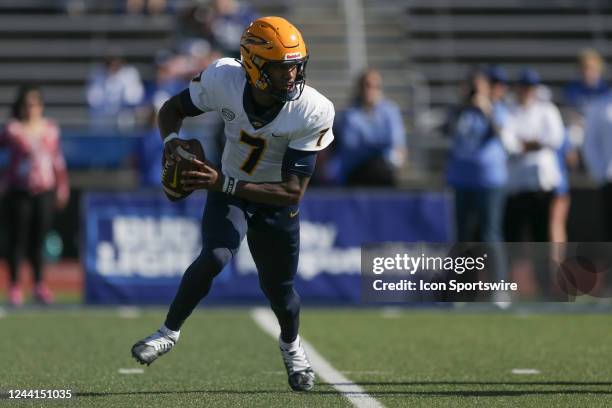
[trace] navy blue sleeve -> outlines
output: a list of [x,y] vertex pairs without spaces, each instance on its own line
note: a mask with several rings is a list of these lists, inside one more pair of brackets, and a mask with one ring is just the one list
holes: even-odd
[[188,87],[179,93],[179,97],[184,111],[186,115],[191,117],[201,115],[199,114],[205,113],[195,105],[191,99],[190,93]]
[[282,171],[284,173],[288,173],[295,174],[299,176],[311,177],[314,172],[316,163],[317,151],[305,151],[292,149],[288,148],[283,158]]

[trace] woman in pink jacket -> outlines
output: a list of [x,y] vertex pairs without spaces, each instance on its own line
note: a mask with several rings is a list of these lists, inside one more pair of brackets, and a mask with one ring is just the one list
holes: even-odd
[[21,260],[25,254],[31,263],[35,282],[34,295],[37,301],[46,304],[53,302],[53,295],[42,280],[43,254],[43,243],[52,223],[55,207],[63,208],[67,203],[69,196],[69,186],[65,162],[60,146],[60,131],[57,124],[43,116],[44,105],[40,89],[33,87],[23,87],[19,91],[12,108],[12,117],[8,122],[0,136],[0,148],[8,148],[10,155],[8,170],[3,174],[4,183],[7,188],[6,196],[8,229],[10,283],[9,288],[9,302],[16,307],[23,303],[23,294],[18,281],[18,272]]

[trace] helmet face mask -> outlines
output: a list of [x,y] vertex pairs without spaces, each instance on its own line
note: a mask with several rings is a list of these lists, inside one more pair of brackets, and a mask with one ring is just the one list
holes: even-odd
[[[241,39],[241,62],[246,72],[248,81],[252,86],[261,91],[266,92],[278,101],[285,102],[298,99],[303,91],[306,79],[305,70],[308,58],[308,51],[300,32],[285,19],[278,17],[263,17],[251,23],[244,32]],[[278,64],[296,66],[297,71],[290,90],[284,83],[282,79],[278,79],[269,71]]]
[[[308,57],[297,61],[267,62],[262,69],[262,80],[266,82],[266,90],[272,97],[281,102],[286,102],[299,99],[303,91],[306,80],[306,75],[305,70]],[[269,71],[275,65],[291,65],[296,67],[296,72],[291,89],[286,89],[283,83],[277,84],[273,78]]]

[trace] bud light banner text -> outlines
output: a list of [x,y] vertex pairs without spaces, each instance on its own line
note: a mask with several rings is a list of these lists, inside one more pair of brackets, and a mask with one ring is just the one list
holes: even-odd
[[[91,193],[84,197],[83,213],[86,283],[86,302],[92,304],[169,304],[172,300],[184,271],[199,253],[201,244],[201,218],[205,202],[205,194],[197,193],[180,202],[172,203],[159,193]],[[312,303],[355,304],[360,302],[361,245],[369,243],[426,241],[431,242],[445,242],[450,240],[450,211],[448,198],[442,193],[405,193],[373,191],[336,192],[309,191],[300,206],[300,257],[296,287],[304,301]],[[258,283],[257,272],[245,240],[238,254],[215,280],[210,293],[202,303],[209,304],[248,304],[265,302]]]

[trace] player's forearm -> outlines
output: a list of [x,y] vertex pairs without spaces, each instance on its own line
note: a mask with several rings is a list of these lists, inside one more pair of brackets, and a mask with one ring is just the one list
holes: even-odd
[[284,182],[278,183],[260,183],[242,182],[241,180],[236,188],[235,195],[241,198],[254,202],[265,204],[285,206],[298,205],[302,197],[303,193],[299,186]]
[[173,96],[172,98],[165,102],[161,108],[158,115],[158,123],[160,134],[163,139],[172,133],[178,133],[182,125],[183,120],[185,116],[181,109],[180,104],[179,105]]

